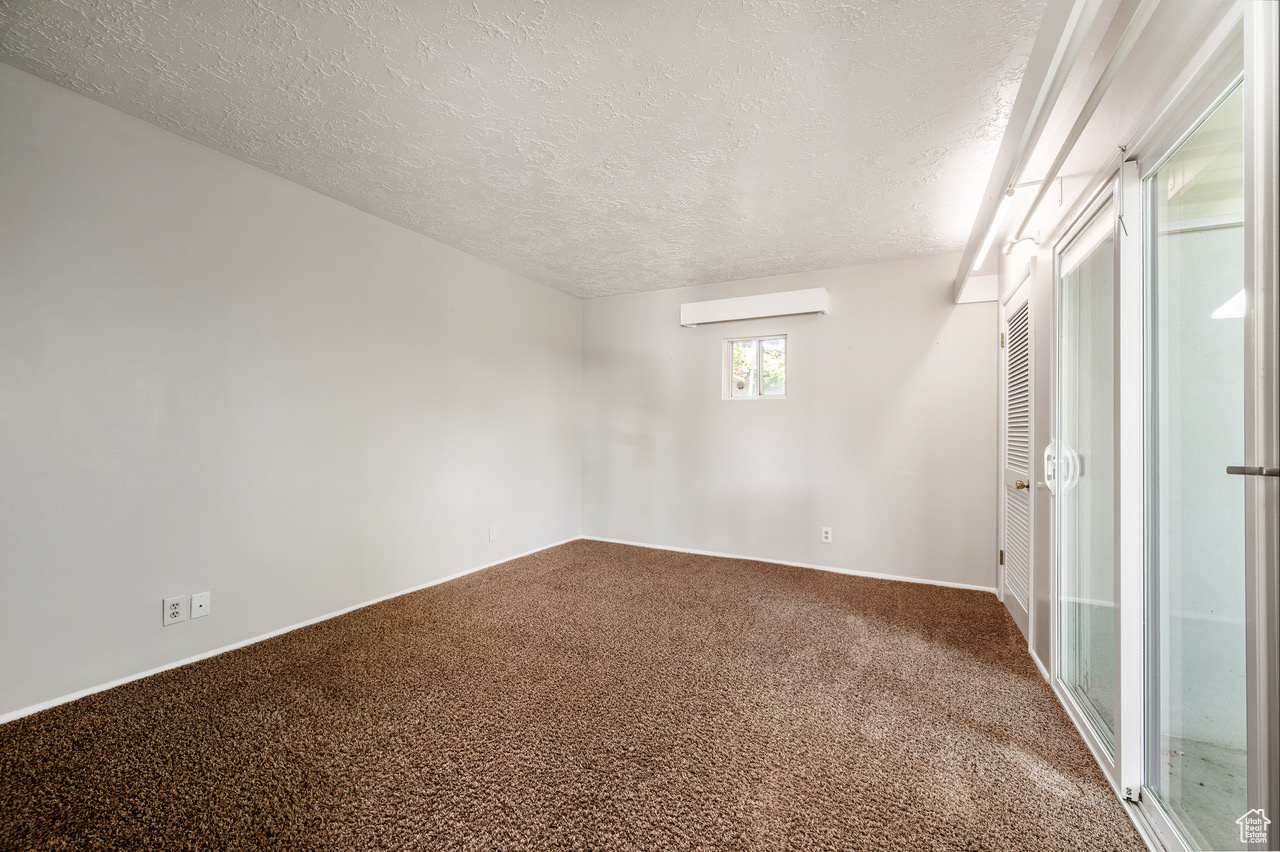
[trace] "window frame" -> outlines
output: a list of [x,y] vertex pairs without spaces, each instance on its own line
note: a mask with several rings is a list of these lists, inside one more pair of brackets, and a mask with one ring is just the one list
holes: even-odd
[[[722,342],[722,400],[729,401],[786,400],[788,393],[789,376],[788,361],[788,335],[784,333],[778,334],[764,334],[726,338]],[[756,367],[759,378],[757,392],[749,395],[732,395],[732,370],[734,345],[746,342],[756,342]],[[783,394],[763,394],[763,342],[769,340],[783,340]]]

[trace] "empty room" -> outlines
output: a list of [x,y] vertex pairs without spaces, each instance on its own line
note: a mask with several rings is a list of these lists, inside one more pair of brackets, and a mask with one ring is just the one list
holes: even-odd
[[0,0],[0,849],[1280,850],[1280,287],[1277,283],[1280,4],[1271,0],[465,0],[77,0]]

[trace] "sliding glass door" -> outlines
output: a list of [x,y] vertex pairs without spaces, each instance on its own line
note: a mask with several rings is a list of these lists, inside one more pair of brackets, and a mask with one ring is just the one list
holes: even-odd
[[[1177,843],[1200,849],[1247,849],[1237,821],[1249,812],[1246,503],[1243,479],[1226,471],[1245,457],[1247,382],[1243,101],[1237,84],[1139,182],[1137,165],[1126,165],[1057,247],[1056,436],[1045,457],[1046,481],[1054,491],[1057,569],[1057,687],[1117,786],[1158,813]],[[1142,652],[1124,661],[1125,641]],[[1125,625],[1146,624],[1146,635]]]
[[1116,288],[1117,252],[1115,203],[1109,196],[1097,206],[1059,254],[1059,300],[1057,490],[1061,666],[1060,677],[1107,751],[1114,751],[1117,703],[1116,678],[1116,470]]
[[1168,849],[1260,850],[1280,848],[1280,763],[1275,756],[1280,730],[1280,401],[1280,285],[1277,281],[1277,114],[1280,110],[1280,3],[1258,3],[1235,9],[1182,94],[1123,156],[1117,170],[1055,242],[1056,328],[1052,439],[1044,450],[1043,483],[1052,494],[1055,580],[1053,686],[1113,785],[1137,819]]
[[1248,811],[1248,736],[1246,636],[1245,483],[1226,469],[1245,458],[1245,271],[1243,102],[1237,85],[1146,179],[1149,322],[1149,472],[1148,617],[1147,786],[1177,827],[1198,848],[1245,849],[1236,820]]

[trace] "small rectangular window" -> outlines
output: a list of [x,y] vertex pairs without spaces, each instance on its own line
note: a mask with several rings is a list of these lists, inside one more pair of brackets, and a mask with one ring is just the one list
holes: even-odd
[[758,338],[726,340],[724,399],[784,398],[786,393],[786,336],[771,336]]

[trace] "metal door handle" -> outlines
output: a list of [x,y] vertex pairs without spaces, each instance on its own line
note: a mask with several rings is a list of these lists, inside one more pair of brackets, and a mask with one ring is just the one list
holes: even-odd
[[1227,466],[1226,473],[1234,475],[1250,475],[1276,477],[1280,477],[1280,468],[1270,468],[1258,466]]
[[1017,490],[1030,489],[1030,481],[1025,481],[1015,480],[1015,489]]

